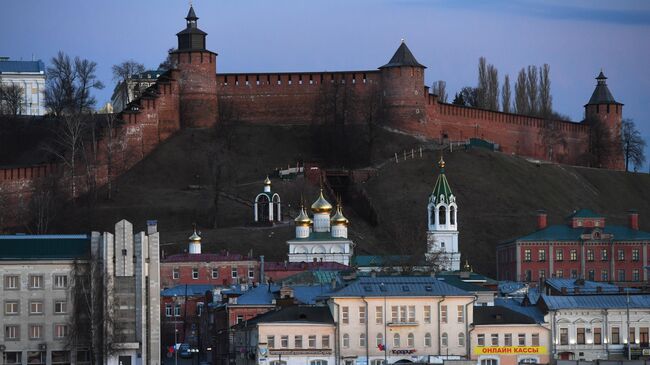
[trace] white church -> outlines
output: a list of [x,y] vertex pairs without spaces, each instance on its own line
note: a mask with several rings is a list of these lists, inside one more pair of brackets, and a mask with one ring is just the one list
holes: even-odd
[[438,262],[442,270],[449,271],[455,271],[460,270],[460,254],[458,246],[458,226],[457,213],[458,209],[455,197],[452,192],[449,184],[445,175],[445,161],[441,158],[438,164],[440,168],[440,173],[437,179],[427,207],[428,215],[427,246],[427,260]]

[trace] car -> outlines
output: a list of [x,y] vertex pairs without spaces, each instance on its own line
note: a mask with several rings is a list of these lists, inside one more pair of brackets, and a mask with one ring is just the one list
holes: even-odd
[[190,345],[187,343],[182,343],[179,348],[178,350],[179,352],[179,356],[182,358],[190,358],[192,357],[192,353],[190,349]]

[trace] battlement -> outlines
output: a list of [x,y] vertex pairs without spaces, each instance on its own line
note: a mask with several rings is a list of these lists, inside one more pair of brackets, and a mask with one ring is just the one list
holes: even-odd
[[360,71],[329,71],[319,72],[255,73],[229,73],[217,74],[217,85],[221,88],[225,88],[243,86],[304,86],[321,85],[327,83],[335,83],[353,85],[361,85],[379,82],[380,70],[362,70]]
[[58,164],[44,164],[42,165],[38,165],[14,167],[8,167],[0,168],[0,181],[10,181],[29,180],[33,180],[46,177],[58,171]]

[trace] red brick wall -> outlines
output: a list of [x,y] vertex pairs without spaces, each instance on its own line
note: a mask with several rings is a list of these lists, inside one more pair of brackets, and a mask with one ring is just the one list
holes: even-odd
[[[237,284],[241,280],[246,279],[248,284],[259,283],[259,265],[257,261],[253,260],[247,261],[219,262],[162,262],[160,266],[161,284],[161,288],[170,288],[178,285],[191,284],[228,285]],[[233,279],[231,273],[232,267],[237,267],[238,278]],[[198,279],[193,279],[192,273],[194,268],[199,269],[199,275]],[[176,267],[179,271],[180,276],[179,279],[173,279],[173,271]],[[212,274],[212,268],[218,268],[218,277],[213,279]],[[253,279],[248,277],[249,267],[253,269],[254,275]]]
[[623,154],[620,139],[623,105],[613,104],[603,104],[599,105],[587,105],[585,108],[585,114],[587,120],[595,118],[600,119],[609,129],[617,154],[606,160],[604,168],[618,170],[623,170],[625,167]]
[[184,52],[180,51],[173,54],[177,62],[178,72],[180,119],[180,123],[182,127],[208,127],[212,126],[216,123],[218,116],[217,87],[216,78],[216,54],[208,51],[204,51]]

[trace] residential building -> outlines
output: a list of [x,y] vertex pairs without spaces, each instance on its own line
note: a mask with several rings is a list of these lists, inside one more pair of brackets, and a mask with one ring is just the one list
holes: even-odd
[[260,315],[246,322],[242,322],[234,328],[234,337],[235,365],[332,365],[336,364],[334,351],[335,325],[329,307],[325,306],[307,306],[297,305],[283,308]]
[[339,364],[348,365],[363,363],[372,365],[391,364],[397,362],[442,363],[443,359],[454,359],[469,358],[469,326],[472,322],[475,296],[430,276],[373,276],[362,277],[331,294],[330,306],[337,328],[337,344],[340,344],[337,353]]
[[112,108],[117,114],[126,108],[128,104],[142,95],[144,90],[157,83],[158,78],[166,71],[162,70],[147,70],[147,71],[131,76],[125,81],[118,82],[114,89],[111,99]]
[[473,321],[471,328],[471,359],[482,365],[550,364],[550,331],[544,324],[537,321],[532,317],[503,306],[491,306],[489,307],[475,307]]
[[459,250],[458,237],[458,222],[457,218],[458,208],[455,195],[453,194],[445,174],[445,162],[441,156],[440,160],[438,164],[440,172],[435,184],[427,206],[428,217],[427,246],[426,256],[428,261],[433,265],[439,266],[441,270],[456,271],[461,269],[460,261],[461,257]]
[[628,215],[629,222],[628,226],[607,225],[605,217],[587,209],[575,211],[568,219],[567,224],[547,226],[546,212],[538,212],[538,231],[497,246],[497,275],[499,280],[521,281],[535,285],[547,278],[567,278],[576,279],[580,278],[591,281],[623,283],[629,286],[641,286],[649,280],[647,268],[649,261],[650,232],[639,231],[638,212],[630,211]]
[[545,322],[549,324],[551,332],[551,354],[555,359],[570,360],[587,360],[585,361],[616,359],[621,360],[626,358],[626,348],[629,343],[632,357],[637,358],[650,348],[650,295],[634,295],[630,294],[616,295],[593,295],[551,296],[542,294],[537,306],[545,312]]
[[86,267],[91,247],[91,241],[89,235],[0,235],[0,300],[2,307],[0,314],[0,363],[5,364],[91,364],[90,341],[77,341],[69,336],[73,333],[70,327],[73,315],[82,309],[73,307],[72,289],[74,274],[82,266]]
[[26,115],[42,115],[46,114],[46,109],[44,100],[44,96],[46,77],[44,63],[40,60],[33,61],[11,60],[7,57],[0,57],[0,84],[5,85],[16,85],[20,86],[23,92],[23,100],[19,114]]
[[263,266],[264,282],[278,282],[282,281],[286,278],[301,273],[308,272],[325,274],[328,273],[336,273],[351,270],[351,267],[337,262],[314,261],[306,262],[291,262],[286,261],[282,262],[264,262]]

